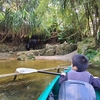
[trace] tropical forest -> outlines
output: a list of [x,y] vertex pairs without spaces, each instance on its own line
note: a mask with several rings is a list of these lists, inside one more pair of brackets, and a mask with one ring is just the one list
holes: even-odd
[[[0,0],[0,49],[1,47],[0,52],[7,52],[6,48],[9,47],[15,49],[13,48],[14,46],[19,47],[20,50],[30,50],[31,47],[29,48],[28,46],[32,46],[31,44],[27,45],[26,49],[25,47],[28,42],[29,44],[30,39],[34,38],[38,39],[39,43],[39,49],[43,48],[45,44],[52,44],[50,45],[57,44],[61,44],[65,42],[68,44],[76,44],[78,53],[82,53],[88,56],[88,57],[92,62],[93,60],[97,63],[99,63],[100,57],[100,7],[100,1],[98,0]],[[11,48],[9,51],[13,51]],[[35,49],[35,48],[36,47],[32,48]]]
[[[60,85],[58,85],[58,80],[62,74],[66,78],[61,80],[68,80],[66,73],[70,71],[72,67],[71,64],[73,55],[77,54],[81,54],[85,55],[88,59],[77,60],[83,62],[78,66],[80,66],[86,63],[86,68],[91,74],[87,75],[87,72],[83,70],[85,67],[82,70],[82,74],[79,73],[77,74],[74,73],[72,77],[73,79],[78,76],[79,79],[80,76],[89,83],[91,78],[91,83],[95,88],[100,90],[100,78],[97,77],[100,77],[100,0],[0,0],[0,100],[54,100],[54,96],[57,100]],[[83,94],[83,97],[87,97],[88,93],[91,93],[87,91],[92,90],[89,85],[89,90],[84,83],[74,81],[69,83],[68,82],[69,86],[65,85],[62,94],[67,97],[71,97],[71,95],[65,95],[65,93],[72,91],[73,93],[72,95],[77,92],[73,91],[76,88],[81,85],[80,89],[83,89],[80,91],[78,90],[78,96],[81,97],[79,93]],[[100,91],[96,91],[96,96],[100,99]],[[89,96],[89,100],[94,96],[94,90],[93,93]],[[75,70],[79,69],[73,63],[73,69],[75,66]],[[70,84],[73,84],[74,89],[70,88]],[[89,60],[89,69],[88,66],[88,61]],[[65,86],[69,87],[68,90]],[[82,88],[86,88],[86,91]],[[94,78],[95,75],[97,79]],[[83,77],[86,76],[86,80],[85,77]]]

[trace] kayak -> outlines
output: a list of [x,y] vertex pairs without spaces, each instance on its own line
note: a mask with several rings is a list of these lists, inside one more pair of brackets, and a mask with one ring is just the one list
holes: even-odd
[[[51,90],[54,96],[54,100],[58,100],[59,88],[59,84],[58,83],[60,76],[58,74],[48,85],[45,89],[41,94],[38,99],[39,100],[48,100],[48,98],[51,92]],[[96,96],[97,100],[100,100],[100,90],[95,90],[96,94]],[[66,71],[65,69],[65,72],[69,72],[70,70],[70,65],[69,67]],[[53,99],[52,98],[52,100],[53,100]]]

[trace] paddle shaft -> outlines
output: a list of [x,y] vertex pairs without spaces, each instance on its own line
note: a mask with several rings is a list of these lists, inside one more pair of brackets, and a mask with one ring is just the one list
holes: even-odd
[[61,73],[51,72],[41,70],[37,70],[37,72],[47,74],[57,75],[61,75]]
[[[41,70],[37,70],[38,73],[41,73],[54,75],[61,75],[61,73],[51,72]],[[13,81],[16,80],[17,76],[16,74],[13,79]]]

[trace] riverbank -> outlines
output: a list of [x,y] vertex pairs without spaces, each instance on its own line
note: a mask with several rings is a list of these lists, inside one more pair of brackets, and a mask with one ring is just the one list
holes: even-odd
[[[71,61],[73,55],[77,54],[77,51],[74,51],[70,53],[65,55],[61,55],[49,56],[38,56],[34,57],[37,59],[35,60],[41,60],[39,59],[43,60],[41,59],[50,60],[60,60],[67,61]],[[17,52],[10,52],[6,53],[0,53],[0,60],[12,60],[17,58]]]
[[67,61],[71,61],[71,60],[73,56],[73,55],[77,54],[77,51],[77,50],[70,53],[65,55],[61,55],[49,56],[38,56],[34,57],[37,59],[35,60],[41,59],[54,60],[60,60]]

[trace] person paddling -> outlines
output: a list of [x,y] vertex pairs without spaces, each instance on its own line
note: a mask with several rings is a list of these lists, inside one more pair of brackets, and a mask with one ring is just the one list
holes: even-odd
[[59,81],[60,86],[61,84],[62,83],[67,80],[69,79],[74,80],[78,80],[90,83],[96,90],[100,90],[100,78],[96,77],[95,77],[90,73],[87,71],[88,65],[89,67],[88,58],[87,57],[81,54],[77,54],[73,56],[72,60],[72,64],[71,67],[72,65],[72,70],[67,73],[69,74],[63,73],[62,73],[60,78]]
[[[65,97],[64,97],[64,93],[66,96],[67,94],[69,94],[68,91],[69,90],[70,94],[73,92],[74,94],[73,95],[75,95],[75,93],[73,92],[76,88],[77,87],[77,91],[81,91],[81,90],[84,90],[84,92],[87,92],[87,94],[89,93],[94,95],[95,93],[94,93],[95,92],[93,88],[97,89],[97,90],[100,90],[100,78],[96,78],[93,75],[87,71],[87,68],[88,68],[89,64],[88,64],[88,58],[85,56],[81,54],[77,54],[73,56],[73,58],[72,58],[72,63],[71,66],[72,66],[72,70],[69,71],[67,74],[66,73],[61,73],[61,76],[59,80],[59,84],[61,86],[60,93],[59,94],[60,96],[59,96],[59,100],[68,100],[68,99],[70,100],[73,100],[68,98],[68,99],[65,99]],[[91,95],[90,96],[87,95],[87,97],[88,99],[86,99],[86,97],[85,97],[85,100],[96,100],[95,97],[93,96],[93,99],[92,98],[90,99],[90,97],[92,97]],[[79,84],[81,84],[81,83],[87,86],[86,87],[88,88],[85,90],[85,88],[82,87],[82,85],[79,85]],[[80,99],[78,98],[78,99],[74,99],[74,100],[84,100],[84,95],[86,95],[84,94],[84,95],[82,93],[83,97]],[[78,84],[78,85],[72,85],[71,87],[69,84],[71,83],[72,84],[72,83]],[[79,89],[80,89],[80,87],[82,87],[81,90],[78,90],[78,87],[79,87]],[[73,91],[68,89],[72,89],[73,88]],[[62,91],[66,91],[66,95],[65,92]],[[81,94],[78,93],[80,96]],[[70,96],[70,98],[73,98]],[[60,98],[63,98],[63,99],[60,99]],[[92,86],[94,87],[92,88]],[[89,91],[88,93],[87,91]],[[92,93],[90,93],[91,91]],[[67,83],[64,82],[67,82]],[[70,80],[72,80],[70,81]],[[66,85],[66,84],[68,84]],[[61,95],[61,94],[63,94]],[[68,82],[69,81],[69,82]],[[66,86],[66,87],[65,86]],[[67,88],[67,89],[66,89]],[[90,88],[90,89],[89,89]],[[92,90],[92,91],[91,90]],[[80,93],[81,93],[81,92]],[[83,93],[83,92],[82,92]],[[69,96],[69,95],[68,96]],[[66,98],[67,98],[67,97]],[[75,97],[74,97],[75,98]]]

